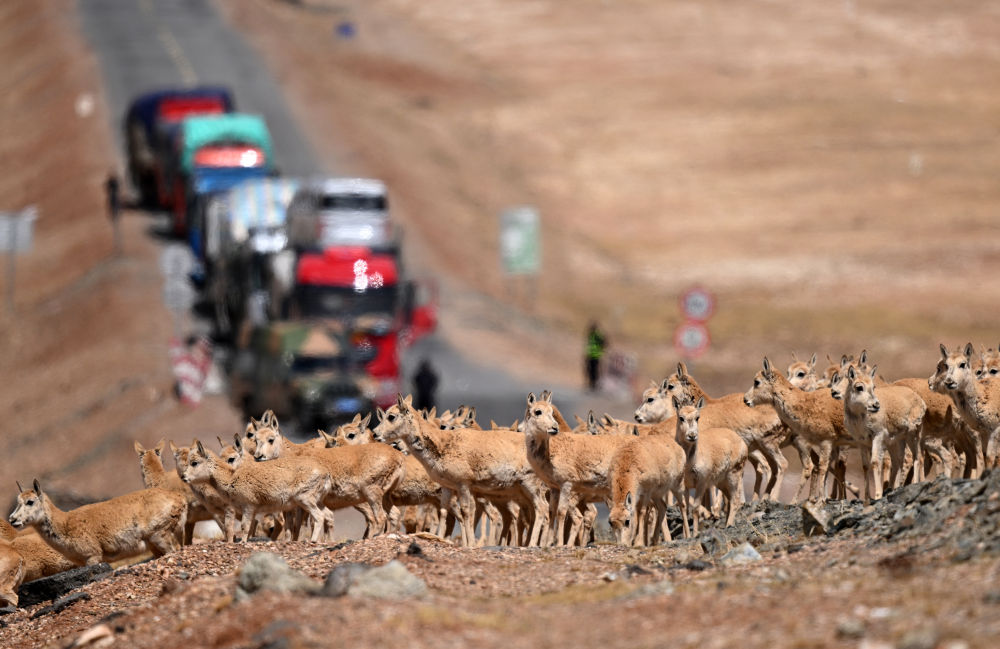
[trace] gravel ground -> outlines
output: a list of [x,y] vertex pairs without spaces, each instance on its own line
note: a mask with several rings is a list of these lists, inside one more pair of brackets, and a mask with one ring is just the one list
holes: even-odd
[[[126,567],[73,593],[80,599],[59,612],[38,615],[43,603],[0,617],[0,646],[66,647],[95,626],[121,647],[322,647],[348,643],[356,647],[384,645],[387,632],[413,646],[590,646],[952,648],[993,646],[1000,630],[1000,540],[1000,472],[979,480],[939,480],[898,490],[868,508],[861,503],[829,503],[822,509],[829,516],[827,533],[804,536],[802,508],[768,503],[746,505],[733,529],[708,528],[697,538],[637,550],[604,543],[582,548],[462,548],[428,535],[388,537],[330,545],[306,543],[199,543],[159,559]],[[335,568],[350,561],[380,566],[396,559],[429,587],[425,596],[395,601],[351,597],[335,598],[261,591],[240,602],[235,595],[240,566],[259,550],[276,553],[318,585]],[[761,556],[745,564],[732,561],[725,553],[748,540]]]

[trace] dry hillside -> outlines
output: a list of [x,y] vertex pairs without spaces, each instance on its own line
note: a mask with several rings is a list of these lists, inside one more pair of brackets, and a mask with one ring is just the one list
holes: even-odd
[[[444,325],[469,347],[486,337],[498,360],[520,353],[505,341],[509,330],[529,334],[544,322],[543,344],[523,356],[546,354],[550,366],[576,368],[584,322],[595,315],[608,324],[616,341],[639,352],[643,376],[659,376],[673,359],[672,333],[680,318],[676,296],[689,285],[701,284],[718,294],[719,309],[710,326],[715,344],[697,368],[720,390],[743,390],[764,352],[783,364],[791,351],[838,355],[868,347],[889,375],[929,375],[939,341],[997,344],[993,318],[1000,285],[987,280],[1000,271],[995,213],[1000,191],[996,136],[1000,121],[1000,14],[991,3],[837,2],[833,3],[688,1],[429,0],[422,2],[219,0],[237,26],[246,31],[290,94],[297,111],[334,165],[346,145],[351,163],[389,180],[407,225],[425,241],[424,265],[445,279],[452,296],[483,290],[486,300],[455,298]],[[544,224],[544,270],[533,305],[518,297],[515,312],[497,306],[512,300],[503,283],[497,251],[497,213],[505,206],[528,202],[540,207]],[[354,40],[337,39],[334,27],[348,20],[358,28]]]

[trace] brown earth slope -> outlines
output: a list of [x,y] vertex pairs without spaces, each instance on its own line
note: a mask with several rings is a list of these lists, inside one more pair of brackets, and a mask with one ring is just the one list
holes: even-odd
[[[868,347],[889,376],[930,375],[939,341],[996,344],[995,314],[1000,285],[990,280],[1000,270],[995,213],[1000,194],[997,134],[1000,123],[1000,16],[988,2],[902,3],[891,0],[802,4],[791,0],[735,6],[722,0],[652,1],[466,0],[220,1],[235,25],[247,33],[288,91],[304,123],[331,159],[346,146],[353,166],[387,179],[410,231],[424,239],[424,266],[442,277],[454,297],[482,290],[484,300],[455,298],[447,305],[444,327],[469,350],[485,336],[496,359],[542,357],[555,372],[575,371],[584,322],[597,315],[610,327],[614,341],[640,353],[642,376],[658,377],[673,363],[672,332],[680,319],[676,296],[694,283],[716,292],[720,308],[710,324],[714,344],[698,369],[719,390],[744,390],[764,353],[784,363],[790,351],[838,355]],[[544,218],[544,269],[533,308],[506,294],[498,260],[497,213],[507,205],[536,203]],[[526,352],[504,341],[510,335],[542,342]],[[334,28],[346,20],[356,25],[355,39],[337,38]]]
[[[0,209],[18,209],[34,203],[39,210],[34,249],[17,260],[16,311],[0,315],[0,436],[5,450],[0,456],[0,477],[11,495],[15,479],[24,483],[37,476],[57,490],[67,489],[93,497],[111,496],[143,486],[131,441],[136,438],[147,445],[178,430],[189,440],[192,430],[231,435],[237,418],[220,399],[212,399],[196,412],[179,406],[170,394],[172,379],[166,351],[174,328],[160,297],[162,283],[154,242],[147,231],[151,223],[145,216],[127,210],[123,218],[125,256],[113,259],[111,230],[104,206],[103,181],[118,166],[107,123],[101,83],[94,58],[82,41],[72,8],[58,0],[4,3],[0,11],[0,87],[5,88],[0,104]],[[76,109],[81,97],[91,97],[94,109],[80,117]],[[13,495],[0,500],[5,507]]]

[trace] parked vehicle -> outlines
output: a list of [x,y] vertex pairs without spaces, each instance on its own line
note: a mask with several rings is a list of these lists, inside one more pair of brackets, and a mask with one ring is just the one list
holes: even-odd
[[400,348],[416,339],[433,331],[436,326],[436,304],[432,301],[417,303],[418,287],[415,282],[403,279],[397,254],[356,246],[341,246],[298,252],[291,248],[275,256],[272,265],[273,284],[270,292],[273,319],[343,322],[347,327],[353,347],[373,353],[365,368],[379,383],[374,399],[377,405],[388,408],[401,388],[400,365]]
[[350,344],[346,327],[336,322],[311,322],[295,321],[272,323],[246,330],[235,355],[230,376],[231,394],[234,405],[242,409],[245,417],[258,416],[260,412],[271,408],[280,419],[299,431],[314,431],[318,428],[330,429],[352,418],[355,413],[372,411],[377,387],[375,381],[362,367],[372,353]]
[[217,335],[224,339],[230,338],[240,327],[246,317],[252,325],[264,325],[269,302],[271,257],[288,247],[285,223],[287,208],[299,184],[299,180],[283,178],[258,178],[245,181],[226,192],[210,199],[205,210],[205,241],[203,262],[206,275],[206,292],[214,307],[214,322]]
[[234,111],[234,103],[231,92],[227,88],[214,86],[203,86],[189,89],[164,89],[138,96],[130,105],[123,122],[123,126],[129,177],[143,204],[152,207],[162,206],[167,194],[158,152],[164,150],[173,130],[184,118],[195,115],[207,115],[227,113]]
[[299,246],[307,245],[322,248],[337,246],[364,246],[378,251],[398,248],[397,234],[389,216],[387,191],[384,183],[380,180],[363,178],[322,178],[304,182],[294,196],[288,211],[289,237],[293,244]]
[[274,172],[273,148],[270,134],[262,117],[248,114],[231,113],[222,115],[188,117],[183,120],[176,132],[165,165],[165,181],[171,189],[172,224],[175,235],[188,236],[197,257],[201,256],[203,215],[209,198],[248,179],[266,177]]

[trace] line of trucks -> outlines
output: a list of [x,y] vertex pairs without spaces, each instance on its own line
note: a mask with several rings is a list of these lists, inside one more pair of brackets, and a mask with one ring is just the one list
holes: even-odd
[[231,400],[248,416],[270,409],[302,431],[331,426],[379,406],[388,407],[401,389],[400,350],[436,328],[436,296],[432,286],[409,279],[402,264],[400,231],[390,218],[386,184],[370,178],[321,177],[304,179],[282,177],[277,170],[270,133],[262,117],[237,112],[231,91],[223,87],[206,86],[186,89],[166,89],[137,96],[123,118],[129,177],[143,206],[168,211],[172,234],[188,243],[197,262],[192,278],[212,319],[216,339],[234,347],[227,363]]

